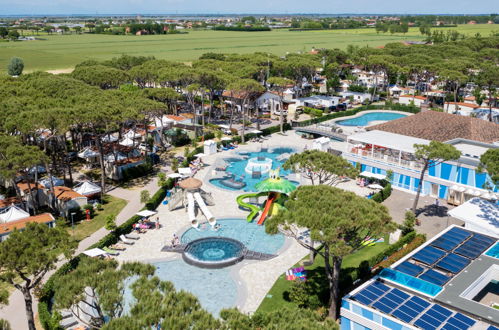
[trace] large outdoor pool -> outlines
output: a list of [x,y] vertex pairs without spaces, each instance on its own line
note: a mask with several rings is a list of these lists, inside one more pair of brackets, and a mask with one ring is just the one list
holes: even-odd
[[369,126],[371,122],[378,121],[389,121],[405,117],[408,115],[392,112],[370,112],[372,113],[367,113],[355,118],[351,118],[334,122],[339,125],[348,126]]
[[[291,172],[283,170],[282,166],[289,156],[296,151],[291,148],[280,147],[271,149],[266,151],[254,152],[242,152],[237,155],[241,157],[225,158],[224,160],[227,165],[226,171],[227,177],[211,179],[210,183],[220,188],[229,190],[250,192],[255,191],[255,185],[259,182],[269,177],[269,169],[276,169],[281,166],[280,174],[283,178]],[[233,185],[223,184],[232,176]],[[253,171],[260,172],[260,177],[253,177]]]
[[204,228],[199,229],[191,228],[184,233],[181,238],[181,243],[188,243],[194,240],[207,237],[225,237],[234,239],[244,244],[246,248],[253,251],[271,254],[275,254],[283,247],[285,239],[284,235],[280,234],[272,235],[265,233],[265,226],[258,226],[255,221],[249,223],[244,219],[220,219],[216,221],[221,227],[216,231],[206,224]]

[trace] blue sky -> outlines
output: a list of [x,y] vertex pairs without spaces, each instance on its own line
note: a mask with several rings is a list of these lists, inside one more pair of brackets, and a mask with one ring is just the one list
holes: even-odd
[[345,13],[370,13],[433,14],[439,13],[446,14],[460,13],[473,14],[478,14],[499,12],[499,0],[420,0],[412,1],[390,0],[253,0],[249,1],[245,0],[50,0],[46,1],[40,0],[0,0],[0,15],[15,14],[31,14],[35,15],[48,14],[105,14],[170,13],[174,14],[203,13],[215,14],[220,13],[320,13],[328,14]]

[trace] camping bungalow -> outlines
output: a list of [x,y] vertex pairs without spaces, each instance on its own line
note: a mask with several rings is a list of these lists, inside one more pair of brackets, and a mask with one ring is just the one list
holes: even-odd
[[62,186],[54,187],[54,193],[56,201],[55,205],[62,216],[67,217],[71,211],[79,209],[88,203],[87,197],[78,193],[70,188]]

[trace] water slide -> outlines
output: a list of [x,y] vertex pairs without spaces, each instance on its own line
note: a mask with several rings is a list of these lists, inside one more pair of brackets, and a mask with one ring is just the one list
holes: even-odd
[[275,200],[277,196],[276,194],[270,194],[266,202],[265,207],[257,224],[261,226],[264,222],[272,205]]
[[199,223],[195,215],[195,204],[194,197],[192,193],[187,193],[187,198],[188,204],[187,208],[189,221],[191,222],[192,227],[197,228],[199,225]]
[[199,192],[195,192],[193,196],[196,201],[202,212],[205,216],[211,226],[213,226],[216,224],[216,220],[215,218],[209,210],[206,205],[204,201]]
[[242,208],[250,211],[250,212],[247,217],[247,221],[250,222],[254,220],[254,219],[258,214],[260,210],[261,209],[257,206],[249,203],[244,202],[244,199],[249,198],[255,198],[266,195],[268,194],[265,192],[262,192],[258,193],[248,193],[240,195],[236,198],[236,201],[238,205]]

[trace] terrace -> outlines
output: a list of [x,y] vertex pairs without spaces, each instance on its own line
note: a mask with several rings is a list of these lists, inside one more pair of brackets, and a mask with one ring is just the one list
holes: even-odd
[[429,144],[427,140],[381,131],[370,131],[352,135],[347,138],[346,152],[354,157],[366,158],[381,163],[415,171],[419,171],[423,168],[423,164],[414,157],[414,144]]

